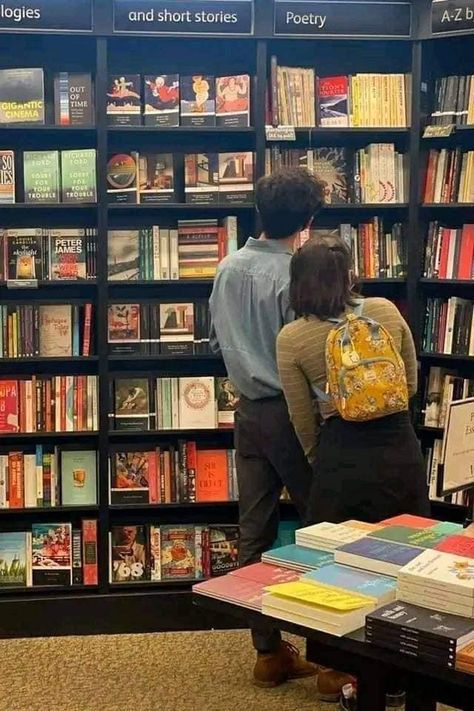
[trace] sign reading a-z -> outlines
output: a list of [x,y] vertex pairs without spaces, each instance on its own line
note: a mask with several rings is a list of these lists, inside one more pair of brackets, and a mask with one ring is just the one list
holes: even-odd
[[432,5],[432,34],[474,33],[474,0],[433,0]]
[[0,4],[0,30],[49,31],[65,31],[69,30],[79,32],[92,31],[92,0],[2,0]]

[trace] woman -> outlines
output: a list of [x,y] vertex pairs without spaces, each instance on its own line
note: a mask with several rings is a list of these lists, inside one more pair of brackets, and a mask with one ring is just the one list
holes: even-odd
[[294,426],[305,453],[313,465],[315,473],[308,514],[309,522],[328,521],[338,523],[352,518],[372,522],[403,513],[427,515],[429,511],[423,457],[407,411],[363,422],[343,421],[331,401],[316,398],[315,391],[325,392],[326,384],[325,348],[327,336],[334,324],[330,319],[342,318],[345,312],[362,307],[362,314],[384,326],[391,335],[405,365],[409,396],[413,397],[417,388],[417,368],[415,348],[409,327],[393,303],[383,298],[367,298],[361,303],[351,290],[351,255],[343,240],[329,234],[309,241],[293,255],[291,266],[290,303],[298,319],[282,329],[277,342],[278,363],[282,385]]

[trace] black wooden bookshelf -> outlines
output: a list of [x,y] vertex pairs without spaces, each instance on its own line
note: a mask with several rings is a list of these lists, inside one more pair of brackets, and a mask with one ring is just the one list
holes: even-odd
[[[39,281],[36,289],[9,288],[0,282],[0,298],[6,302],[88,300],[94,304],[96,342],[93,356],[63,359],[0,359],[0,376],[64,371],[99,375],[99,431],[1,435],[0,445],[26,447],[37,443],[97,446],[99,454],[99,486],[97,507],[64,507],[0,511],[0,531],[32,521],[73,520],[97,516],[99,528],[99,586],[2,591],[0,603],[1,635],[15,636],[210,628],[215,621],[201,609],[197,615],[191,604],[190,585],[137,584],[133,586],[109,583],[108,531],[113,523],[237,522],[237,502],[135,506],[109,506],[108,454],[119,446],[176,443],[179,438],[194,439],[205,446],[228,447],[232,444],[233,429],[188,431],[182,430],[122,432],[109,429],[109,383],[114,377],[223,374],[222,361],[207,355],[180,359],[163,356],[141,356],[128,363],[126,358],[107,354],[107,307],[110,300],[125,299],[196,297],[210,294],[211,280],[107,282],[107,230],[111,228],[149,226],[161,216],[171,219],[237,214],[239,225],[239,245],[259,230],[253,205],[222,207],[176,203],[161,206],[108,204],[106,182],[107,153],[122,149],[154,148],[168,152],[254,150],[256,179],[264,173],[266,141],[265,124],[265,89],[269,76],[271,55],[277,55],[280,64],[314,67],[320,76],[365,72],[396,72],[412,74],[411,128],[297,128],[295,142],[282,141],[282,147],[349,146],[357,149],[371,142],[394,142],[398,150],[409,152],[410,189],[407,203],[392,205],[362,204],[328,205],[319,218],[320,226],[330,227],[379,215],[404,224],[407,243],[407,277],[402,279],[360,279],[362,293],[404,300],[417,344],[420,351],[426,296],[468,293],[470,281],[424,279],[422,271],[425,236],[429,221],[438,219],[453,227],[473,219],[474,204],[422,204],[421,197],[428,149],[441,146],[474,148],[474,127],[462,127],[446,138],[422,139],[436,76],[474,72],[471,34],[448,37],[431,35],[429,0],[413,1],[411,27],[406,32],[378,21],[377,14],[385,4],[359,3],[350,33],[341,32],[341,17],[351,4],[329,3],[326,29],[318,34],[275,35],[273,18],[274,4],[281,0],[243,0],[241,7],[253,7],[253,27],[237,24],[243,34],[220,27],[215,34],[198,34],[199,27],[176,27],[176,32],[188,32],[184,38],[158,26],[129,23],[128,32],[114,32],[113,0],[82,0],[93,7],[90,31],[77,32],[77,22],[87,23],[87,12],[79,17],[71,2],[60,27],[44,13],[44,26],[25,27],[23,22],[0,25],[0,67],[44,67],[47,84],[47,126],[0,125],[1,147],[17,151],[96,147],[97,153],[98,203],[88,205],[1,205],[2,227],[98,227],[97,280],[59,283]],[[109,72],[140,73],[154,71],[188,74],[198,70],[213,75],[248,73],[253,77],[250,128],[165,128],[108,126],[106,112],[107,79]],[[75,127],[53,126],[52,74],[59,71],[83,71],[92,73],[95,83],[95,125]],[[471,369],[474,359],[419,352],[423,380],[430,365],[442,360]],[[442,519],[462,520],[464,509],[436,502],[432,511]],[[282,517],[294,518],[295,511],[289,502],[281,501]],[[428,441],[441,431],[419,427],[420,438]],[[228,0],[216,0],[216,9],[225,9]],[[202,0],[189,0],[195,9]]]

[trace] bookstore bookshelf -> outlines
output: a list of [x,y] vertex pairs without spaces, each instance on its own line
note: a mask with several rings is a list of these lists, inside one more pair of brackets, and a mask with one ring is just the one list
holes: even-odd
[[[430,473],[439,447],[446,398],[472,392],[473,340],[473,262],[474,68],[471,33],[432,23],[430,3],[357,3],[356,14],[351,4],[327,3],[325,27],[305,22],[285,0],[216,0],[214,13],[200,0],[173,21],[162,20],[160,0],[139,3],[132,13],[123,0],[81,0],[81,13],[71,1],[53,18],[42,0],[40,20],[0,18],[0,194],[2,235],[0,261],[0,385],[3,410],[0,414],[0,480],[8,477],[9,491],[0,482],[0,535],[17,532],[25,560],[50,535],[73,553],[52,586],[34,574],[0,587],[5,634],[123,631],[201,627],[210,622],[191,608],[191,581],[218,569],[209,541],[220,536],[222,549],[233,555],[238,517],[229,392],[216,415],[212,406],[226,370],[209,349],[207,304],[217,263],[259,230],[253,202],[253,182],[279,164],[307,165],[326,180],[327,204],[314,229],[336,229],[352,244],[356,273],[364,294],[388,296],[405,311],[415,335],[421,365],[420,394],[414,415]],[[464,520],[464,501],[440,501],[432,479],[433,512],[439,519]],[[133,572],[113,563],[113,550],[129,546],[143,554],[143,570]],[[184,394],[194,381],[191,397],[203,399],[199,420],[186,410]],[[168,565],[170,536],[184,553],[183,565]],[[290,503],[282,500],[282,517],[295,517]],[[307,0],[305,13],[312,13],[319,3]],[[455,333],[446,336],[449,318]]]

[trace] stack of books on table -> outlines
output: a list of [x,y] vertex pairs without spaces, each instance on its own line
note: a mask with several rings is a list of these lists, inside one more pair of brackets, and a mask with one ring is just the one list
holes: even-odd
[[[431,663],[452,668],[457,667],[470,657],[466,645],[470,645],[472,655],[474,635],[474,622],[452,614],[442,614],[408,603],[396,601],[368,614],[366,619],[365,630],[366,639],[369,643],[392,650],[398,653]],[[465,656],[459,651],[466,649]]]
[[333,563],[335,557],[330,553],[325,551],[306,548],[296,544],[292,544],[271,550],[262,554],[262,562],[269,564],[276,565],[298,571],[300,573],[318,569],[323,566]]
[[328,551],[332,552],[342,545],[353,542],[365,537],[374,528],[369,524],[364,524],[360,526],[359,522],[349,521],[343,524],[334,524],[326,522],[320,523],[297,530],[295,536],[295,540],[298,545],[323,551]]

